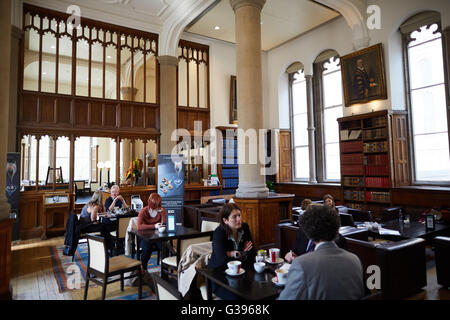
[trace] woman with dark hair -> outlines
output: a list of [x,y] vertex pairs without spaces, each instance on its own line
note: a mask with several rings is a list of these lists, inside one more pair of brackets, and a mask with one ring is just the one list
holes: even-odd
[[[213,234],[212,245],[213,248],[211,258],[208,264],[208,268],[212,269],[217,268],[226,268],[229,261],[238,260],[242,262],[247,268],[251,268],[256,254],[255,250],[253,246],[251,233],[248,224],[242,222],[240,207],[234,203],[228,203],[220,210],[220,224],[215,230]],[[213,282],[212,287],[212,291],[219,297],[226,300],[230,300],[237,299],[237,296],[222,287],[216,286]]]
[[[156,229],[161,225],[165,224],[167,220],[167,214],[165,209],[161,205],[162,199],[160,195],[156,193],[151,193],[148,199],[148,206],[142,208],[138,216],[137,227],[139,231],[143,230]],[[140,242],[140,246],[142,250],[141,260],[144,271],[146,271],[149,259],[150,259],[151,253],[154,249],[148,241],[142,240]],[[161,246],[157,243],[159,250]]]
[[323,196],[324,205],[334,208],[335,208],[335,206],[334,197],[332,195],[328,194],[327,194]]

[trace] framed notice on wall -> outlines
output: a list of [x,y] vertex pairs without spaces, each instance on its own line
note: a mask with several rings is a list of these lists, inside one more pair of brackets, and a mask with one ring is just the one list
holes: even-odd
[[184,164],[183,166],[184,159],[183,155],[159,154],[158,157],[158,184],[157,182],[158,193],[162,198],[162,205],[165,209],[168,215],[167,228],[168,232],[175,230],[175,224],[181,223],[181,212],[184,201]]

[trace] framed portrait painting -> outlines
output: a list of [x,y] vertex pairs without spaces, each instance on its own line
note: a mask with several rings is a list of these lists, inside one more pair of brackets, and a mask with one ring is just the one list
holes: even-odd
[[341,57],[342,79],[344,92],[345,106],[348,107],[354,104],[366,103],[375,100],[387,99],[383,52],[383,47],[380,42],[379,44],[358,51]]
[[232,75],[231,74],[230,85],[230,123],[233,124],[237,124],[237,87],[236,76]]

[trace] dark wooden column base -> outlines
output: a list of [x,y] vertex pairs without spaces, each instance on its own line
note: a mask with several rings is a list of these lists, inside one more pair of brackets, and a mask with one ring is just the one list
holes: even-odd
[[6,219],[0,221],[0,299],[4,300],[8,300],[12,299],[12,291],[10,287],[10,280],[11,258],[11,248],[12,226],[15,219]]

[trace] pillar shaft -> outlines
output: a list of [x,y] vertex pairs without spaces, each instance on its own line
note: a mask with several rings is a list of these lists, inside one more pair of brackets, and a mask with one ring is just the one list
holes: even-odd
[[160,130],[161,134],[160,141],[160,153],[167,154],[171,153],[173,148],[176,146],[176,141],[171,141],[171,135],[177,128],[177,108],[176,104],[177,92],[177,82],[176,73],[178,62],[178,58],[171,56],[159,56],[158,59],[160,66]]
[[7,201],[5,193],[6,181],[6,160],[8,144],[8,129],[9,125],[7,119],[9,119],[9,107],[10,85],[10,76],[11,32],[11,0],[0,1],[0,40],[2,44],[0,48],[0,119],[4,119],[3,124],[0,128],[0,221],[9,218],[10,205]]
[[310,75],[305,75],[306,83],[307,97],[308,119],[308,129],[309,153],[310,175],[309,182],[312,183],[317,183],[316,171],[315,146],[315,133],[314,120],[313,97],[313,77]]
[[[265,141],[259,137],[259,129],[263,129],[263,111],[261,47],[261,10],[266,0],[231,0],[230,2],[235,13],[237,89],[238,121],[239,128],[238,133],[238,142],[239,146],[238,150],[239,166],[239,186],[236,192],[236,196],[240,198],[264,198],[268,196],[268,190],[266,186],[264,170],[259,160],[259,156],[256,163],[250,163],[250,154],[259,154],[259,150],[265,150]],[[250,143],[249,139],[244,139],[242,130],[248,132],[247,130],[254,131],[257,137],[257,144],[255,145]],[[245,150],[242,149],[245,144]]]

